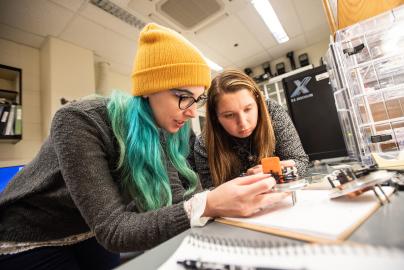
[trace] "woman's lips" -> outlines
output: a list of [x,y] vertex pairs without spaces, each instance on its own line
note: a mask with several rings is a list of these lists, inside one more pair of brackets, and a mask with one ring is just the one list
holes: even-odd
[[185,121],[181,121],[175,120],[176,125],[179,129],[180,128],[185,124]]
[[245,129],[247,130],[243,130],[239,131],[239,134],[244,135],[249,134],[251,129]]

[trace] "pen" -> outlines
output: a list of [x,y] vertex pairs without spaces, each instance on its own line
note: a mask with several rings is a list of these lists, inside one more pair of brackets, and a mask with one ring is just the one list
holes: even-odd
[[186,269],[189,270],[305,270],[300,268],[298,269],[271,267],[260,267],[248,266],[229,264],[223,263],[209,262],[198,260],[185,260],[176,262],[181,265]]

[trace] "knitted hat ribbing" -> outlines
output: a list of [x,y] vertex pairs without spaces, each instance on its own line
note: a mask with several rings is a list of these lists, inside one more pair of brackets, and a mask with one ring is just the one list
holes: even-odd
[[211,82],[210,69],[203,58],[200,52],[188,41],[178,33],[170,29],[161,26],[154,23],[150,23],[144,27],[140,34],[132,75],[133,82],[132,91],[134,96],[146,95],[173,88],[184,86],[205,86],[205,90],[209,88]]

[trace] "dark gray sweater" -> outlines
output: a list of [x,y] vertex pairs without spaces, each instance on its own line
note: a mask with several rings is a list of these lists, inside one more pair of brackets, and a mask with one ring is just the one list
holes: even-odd
[[119,150],[112,131],[107,113],[107,100],[100,98],[95,100],[88,100],[76,102],[66,105],[55,114],[51,127],[50,135],[35,158],[15,177],[0,195],[0,241],[33,242],[53,240],[86,232],[93,231],[99,243],[111,251],[131,251],[148,249],[174,236],[190,227],[190,223],[184,210],[183,203],[185,190],[176,170],[169,161],[165,160],[173,196],[173,205],[157,210],[139,214],[126,192],[120,188],[118,173],[115,169],[119,155]]
[[[296,163],[296,165],[299,175],[304,176],[307,171],[309,160],[301,144],[301,142],[296,130],[288,114],[282,106],[271,100],[267,101],[268,111],[272,121],[272,125],[274,130],[276,143],[275,148],[275,156],[278,156],[282,160],[293,159]],[[235,168],[231,179],[237,177],[248,169],[258,164],[260,161],[248,159],[249,154],[255,154],[255,158],[257,155],[257,149],[251,144],[250,139],[252,138],[241,139],[231,138],[232,147],[242,164],[242,168]],[[197,139],[194,146],[194,155],[195,161],[194,170],[196,170],[200,178],[203,188],[209,188],[213,185],[208,164],[208,158],[204,138],[200,135]]]

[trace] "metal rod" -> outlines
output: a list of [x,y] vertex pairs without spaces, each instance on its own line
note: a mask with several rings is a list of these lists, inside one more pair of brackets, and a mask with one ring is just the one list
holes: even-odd
[[383,201],[380,197],[378,193],[376,191],[374,187],[372,189],[379,201],[382,206],[384,205]]
[[382,188],[378,183],[377,185],[376,185],[384,196],[387,202],[390,203],[391,202],[387,195],[385,193]]
[[329,182],[333,189],[334,187],[335,189],[335,186],[333,182],[330,177],[327,177],[328,182]]
[[292,199],[293,207],[296,203],[296,191],[292,191]]

